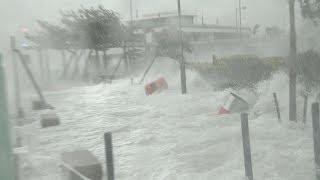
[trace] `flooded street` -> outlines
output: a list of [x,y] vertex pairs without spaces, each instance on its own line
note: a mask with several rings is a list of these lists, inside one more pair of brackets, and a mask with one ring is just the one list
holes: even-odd
[[[60,171],[55,161],[51,161],[52,165],[47,167],[49,171],[39,170],[43,163],[48,163],[48,159],[41,161],[36,156],[49,156],[59,160],[61,152],[68,152],[73,150],[86,149],[90,150],[99,160],[104,165],[105,161],[103,134],[108,131],[113,133],[115,172],[117,179],[205,179],[244,179],[243,170],[244,169],[240,118],[238,114],[218,116],[217,111],[228,95],[232,90],[218,91],[207,91],[205,82],[203,82],[197,73],[188,71],[190,91],[189,95],[180,95],[178,86],[179,78],[174,76],[168,79],[169,90],[147,97],[141,85],[131,85],[128,79],[119,80],[110,85],[99,85],[83,87],[76,87],[65,90],[53,92],[47,92],[48,101],[55,106],[55,110],[61,118],[61,126],[41,130],[36,114],[31,115],[36,121],[23,129],[32,133],[31,139],[32,149],[29,159],[35,158],[33,171],[30,175],[30,179],[48,179],[40,177],[47,172],[54,174]],[[278,124],[273,105],[271,93],[268,86],[277,86],[282,79],[276,76],[276,80],[260,84],[260,91],[269,94],[263,94],[254,105],[255,106],[250,114],[249,119],[255,176],[259,179],[284,179],[297,180],[303,177],[312,176],[313,167],[312,156],[312,137],[310,123],[304,128],[292,129],[286,124]],[[61,176],[51,175],[50,179],[61,179]],[[270,107],[258,107],[261,102]],[[245,89],[240,94],[248,94]],[[285,98],[279,101],[284,103]]]

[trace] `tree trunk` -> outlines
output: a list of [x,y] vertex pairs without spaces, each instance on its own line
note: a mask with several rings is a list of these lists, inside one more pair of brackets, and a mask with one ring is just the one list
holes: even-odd
[[123,47],[124,61],[125,69],[125,73],[128,73],[129,71],[129,65],[128,60],[127,47],[125,46]]
[[61,50],[62,61],[62,65],[63,75],[65,71],[66,73],[66,56],[64,48],[63,50]]
[[44,71],[43,56],[43,52],[42,48],[39,48],[38,52],[39,54],[38,53],[39,57],[39,63],[40,67],[39,65],[40,71],[40,78],[43,84],[45,75]]
[[290,51],[289,70],[289,120],[292,121],[297,122],[296,101],[296,74],[295,69],[297,54],[296,36],[295,19],[295,9],[294,11],[295,0],[289,0],[290,23]]
[[45,62],[47,75],[47,79],[50,85],[51,77],[51,70],[50,63],[49,50],[47,49],[45,49],[44,53],[45,51]]
[[71,79],[76,79],[76,77],[79,73],[80,69],[79,71],[79,64],[81,60],[81,59],[85,53],[85,50],[81,50],[81,51],[78,57],[76,58],[74,66],[74,69],[71,77],[73,78]]
[[108,67],[108,60],[106,52],[106,50],[104,50],[103,53],[103,59],[104,67],[104,71],[107,71]]
[[83,80],[87,82],[88,82],[90,74],[89,71],[89,67],[91,64],[92,63],[90,57],[91,59],[91,56],[93,51],[91,48],[86,59],[85,58],[85,62],[83,74]]
[[20,81],[18,67],[18,63],[15,54],[14,49],[16,49],[16,41],[15,37],[11,36],[10,38],[11,42],[12,67],[14,79],[14,83],[15,99],[15,104],[17,112],[18,117],[21,118],[24,116],[24,115],[21,102],[21,96]]
[[98,49],[95,49],[96,56],[95,63],[96,67],[96,71],[97,75],[100,75],[100,62],[99,53]]
[[62,76],[63,76],[64,79],[66,79],[68,74],[69,68],[71,65],[74,58],[76,59],[77,57],[77,51],[71,52],[73,54],[71,55],[70,56],[69,61],[67,63],[65,67],[65,71],[64,71]]

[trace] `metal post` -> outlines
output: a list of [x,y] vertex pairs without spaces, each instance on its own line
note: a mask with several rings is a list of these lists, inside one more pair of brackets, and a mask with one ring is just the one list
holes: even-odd
[[297,56],[296,34],[295,19],[295,9],[294,11],[295,0],[289,0],[290,23],[290,52],[289,71],[289,120],[295,122],[297,122],[297,114],[296,109],[297,111],[296,102],[296,78],[295,67],[295,63]]
[[307,113],[308,103],[308,95],[305,95],[304,98],[304,102],[303,117],[303,123],[306,124]]
[[253,180],[252,164],[251,155],[250,139],[249,130],[248,119],[248,115],[247,113],[243,113],[242,115],[241,113],[241,120],[242,132],[243,146],[244,156],[245,170],[246,178],[249,180]]
[[130,21],[132,27],[133,15],[133,5],[132,0],[130,0]]
[[178,8],[179,22],[179,26],[180,42],[181,57],[180,64],[181,81],[181,88],[182,94],[186,94],[187,92],[186,80],[185,63],[183,48],[183,44],[182,39],[183,39],[181,19],[181,5],[180,0],[176,0],[178,1]]
[[15,55],[14,50],[16,47],[16,41],[15,37],[11,36],[10,39],[11,43],[11,47],[12,55],[11,53],[12,58],[12,62],[14,78],[14,82],[15,96],[15,104],[17,111],[17,117],[19,118],[23,118],[24,116],[24,112],[21,103],[21,97],[20,84],[18,68],[17,60]]
[[12,148],[10,134],[10,128],[8,114],[7,99],[5,78],[4,75],[4,69],[2,65],[2,57],[0,53],[0,179],[3,180],[15,180],[16,177],[15,172],[14,161],[14,157],[12,153]]
[[239,0],[239,25],[240,35],[242,32],[242,9],[241,0]]
[[107,134],[106,132],[104,136],[105,144],[105,149],[106,163],[106,167],[108,180],[114,180],[114,171],[113,154],[112,137],[112,135],[109,131]]
[[320,180],[320,137],[319,112],[319,103],[316,103],[312,104],[312,111],[313,129],[313,133],[314,149],[315,167],[316,172],[316,176],[318,180]]
[[281,116],[278,102],[276,93],[273,93],[274,101],[276,108],[278,119],[279,122],[281,122]]

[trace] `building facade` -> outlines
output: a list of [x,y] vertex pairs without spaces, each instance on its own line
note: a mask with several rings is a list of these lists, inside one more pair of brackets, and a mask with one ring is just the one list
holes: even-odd
[[[200,24],[196,24],[195,21],[196,16],[192,14],[181,14],[181,20],[183,35],[183,39],[191,43],[210,42],[214,42],[215,40],[232,39],[249,38],[251,33],[250,28],[242,28],[240,34],[240,29],[236,27],[228,26],[212,25]],[[164,30],[178,30],[179,18],[177,13],[158,13],[156,14],[151,14],[140,17],[132,20],[132,25],[137,29],[135,33],[140,35],[144,38],[147,43],[154,43],[156,35]]]

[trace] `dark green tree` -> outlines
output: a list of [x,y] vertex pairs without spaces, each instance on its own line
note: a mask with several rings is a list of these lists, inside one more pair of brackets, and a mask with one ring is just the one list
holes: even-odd
[[102,50],[106,50],[111,47],[119,47],[123,39],[123,27],[120,21],[119,15],[115,12],[110,10],[105,9],[102,5],[97,8],[90,8],[90,9],[82,7],[76,11],[67,11],[61,12],[62,18],[62,22],[72,33],[72,39],[71,43],[75,46],[79,46],[80,48]]
[[[180,41],[178,31],[170,30],[163,30],[161,33],[157,34],[156,41],[157,39],[157,47],[158,55],[161,56],[169,57],[176,60],[180,61],[181,57],[180,48]],[[182,44],[183,48],[185,52],[192,52],[190,44],[186,41],[183,41]]]

